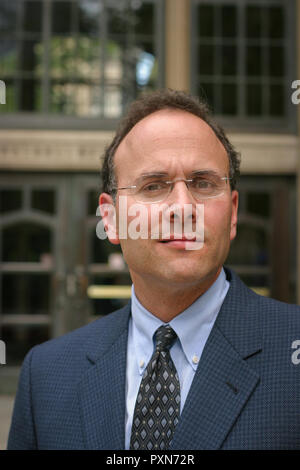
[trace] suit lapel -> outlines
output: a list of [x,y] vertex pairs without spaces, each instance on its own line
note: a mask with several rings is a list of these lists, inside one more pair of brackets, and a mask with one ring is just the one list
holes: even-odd
[[247,358],[261,352],[261,341],[258,297],[247,288],[243,284],[235,275],[231,274],[231,286],[206,344],[189,393],[179,422],[176,429],[171,449],[216,449],[220,448],[246,403],[259,382],[259,375],[247,362]]
[[172,449],[218,449],[221,445],[240,412],[259,381],[259,377],[242,359],[224,337],[218,328],[214,328],[205,348],[182,413],[180,421],[175,431]]
[[102,322],[102,329],[97,341],[97,347],[92,347],[88,356],[93,365],[84,376],[78,387],[79,400],[81,405],[81,414],[87,449],[123,449],[125,441],[125,396],[126,374],[126,361],[128,326],[128,320],[131,306],[127,306],[117,315],[111,314],[114,318],[108,320],[107,326]]
[[[227,272],[231,277],[230,288],[211,333],[207,341],[180,419],[175,432],[171,449],[216,449],[220,448],[246,403],[255,389],[259,381],[259,375],[247,363],[247,358],[261,352],[261,327],[259,307],[259,297],[254,294],[231,272]],[[125,437],[126,354],[127,350],[128,324],[130,304],[119,312],[113,313],[99,323],[99,331],[95,333],[88,355],[89,361],[93,364],[83,377],[78,387],[79,398],[86,445],[87,449],[124,449]]]

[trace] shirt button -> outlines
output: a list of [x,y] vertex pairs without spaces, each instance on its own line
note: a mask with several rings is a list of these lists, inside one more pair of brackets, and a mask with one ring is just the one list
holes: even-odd
[[139,361],[141,362],[139,364],[141,368],[144,366],[145,362],[143,359]]
[[196,355],[194,355],[192,359],[192,361],[194,364],[198,364],[199,360],[199,357]]

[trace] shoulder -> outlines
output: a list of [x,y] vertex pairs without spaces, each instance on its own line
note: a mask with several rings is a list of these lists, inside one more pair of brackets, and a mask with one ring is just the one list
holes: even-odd
[[[245,285],[235,273],[231,271],[226,272],[230,287],[215,324],[232,345],[245,357],[251,357],[254,351],[262,350],[263,354],[253,356],[258,360],[264,360],[267,367],[274,363],[274,371],[281,367],[285,370],[289,369],[291,363],[291,355],[300,338],[300,306],[286,303],[263,296],[259,295]],[[291,372],[295,375],[295,369]]]
[[244,284],[244,283],[232,269],[225,268],[227,279],[230,283],[230,287],[228,292],[227,299],[236,309],[243,309],[261,316],[265,317],[267,321],[271,322],[273,321],[287,323],[287,321],[295,321],[297,324],[300,320],[300,306],[295,304],[291,304],[258,294]]
[[61,336],[35,346],[30,350],[23,363],[30,362],[32,370],[40,370],[52,369],[56,370],[61,369],[65,369],[76,364],[77,371],[82,367],[86,366],[88,357],[98,356],[105,352],[121,333],[122,334],[127,328],[130,310],[130,303],[123,308],[111,313],[106,316],[93,321],[86,325]]

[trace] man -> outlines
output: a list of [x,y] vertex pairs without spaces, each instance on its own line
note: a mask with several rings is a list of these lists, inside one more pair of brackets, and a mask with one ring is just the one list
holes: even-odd
[[[239,157],[220,128],[212,120],[205,105],[184,93],[171,90],[152,93],[133,104],[106,152],[103,168],[104,191],[99,200],[105,228],[112,243],[120,244],[133,281],[131,302],[124,308],[73,332],[33,348],[24,360],[8,444],[9,449],[215,449],[300,449],[300,367],[296,349],[300,335],[300,309],[257,295],[245,286],[233,272],[223,267],[231,244],[236,234],[238,197],[235,187],[239,169]],[[130,227],[136,216],[136,203],[140,209],[139,227],[145,236],[130,236]],[[120,235],[125,216],[127,220],[125,236]],[[153,210],[158,210],[158,218],[154,223]],[[164,229],[169,218],[169,233]]]

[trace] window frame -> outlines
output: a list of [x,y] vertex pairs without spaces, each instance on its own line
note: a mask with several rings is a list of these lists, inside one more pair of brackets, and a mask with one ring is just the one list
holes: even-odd
[[[26,111],[8,112],[4,112],[0,113],[0,128],[5,129],[46,129],[53,130],[57,129],[72,130],[114,130],[121,116],[114,118],[98,116],[88,117],[73,116],[59,113],[52,113],[44,110],[41,112],[36,111],[30,112]],[[164,63],[164,54],[165,44],[164,31],[165,15],[164,0],[144,0],[145,3],[150,3],[154,5],[154,34],[153,43],[158,63],[158,72],[157,87],[162,88],[165,82]],[[46,51],[43,57],[43,67],[45,70],[41,83],[42,89],[42,103],[49,103],[50,83],[50,62],[49,51],[46,46]],[[47,44],[51,36],[51,21],[50,8],[56,0],[39,0],[44,4],[43,13],[42,41]],[[20,17],[16,30],[16,38],[20,33]],[[27,0],[17,0],[21,2],[21,9]],[[98,36],[101,39],[101,30]],[[19,79],[15,76],[14,81]],[[70,2],[75,0],[64,0]],[[100,88],[103,86],[101,82]]]
[[202,4],[225,6],[229,6],[235,5],[237,9],[238,25],[237,37],[238,41],[237,60],[238,73],[236,74],[237,94],[238,107],[241,100],[245,104],[246,100],[244,79],[247,77],[246,73],[241,74],[243,52],[246,42],[246,38],[244,26],[246,24],[244,20],[246,6],[256,5],[260,7],[281,5],[285,11],[285,30],[288,32],[283,40],[285,47],[285,60],[284,93],[285,115],[278,118],[264,115],[250,116],[242,114],[238,110],[238,114],[233,116],[217,114],[214,115],[224,127],[229,131],[234,132],[249,131],[258,133],[262,133],[267,131],[271,133],[280,131],[282,133],[293,134],[297,134],[297,107],[291,103],[291,96],[293,92],[291,86],[293,81],[297,76],[297,66],[295,58],[297,57],[296,40],[296,4],[295,0],[286,1],[281,0],[191,0],[190,20],[191,28],[191,33],[190,37],[191,45],[191,62],[190,87],[192,94],[197,95],[197,88],[199,84],[197,48],[200,42],[200,38],[197,32],[197,8]]

